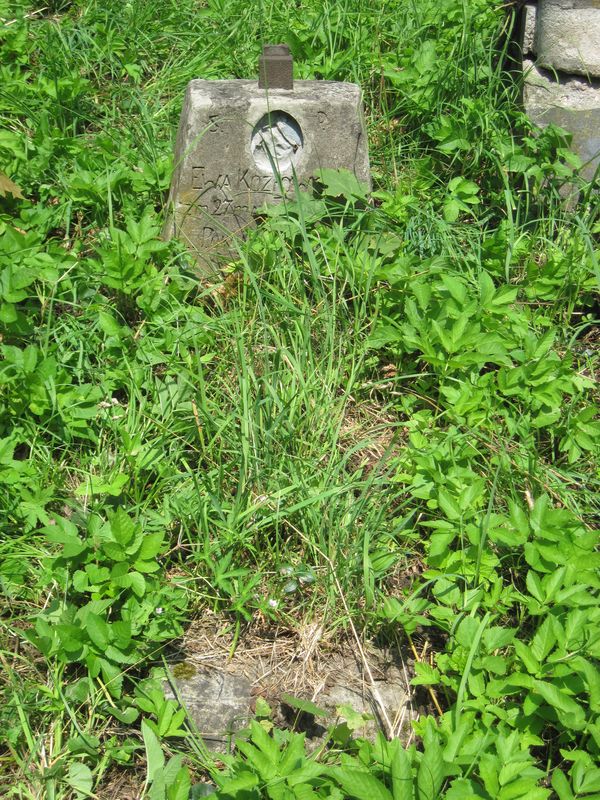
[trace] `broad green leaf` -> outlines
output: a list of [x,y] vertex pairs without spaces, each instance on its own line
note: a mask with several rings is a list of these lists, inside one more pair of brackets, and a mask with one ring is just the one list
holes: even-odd
[[453,198],[450,198],[445,201],[443,208],[444,219],[448,222],[455,222],[458,218],[461,208],[460,204]]
[[409,683],[414,686],[421,685],[435,685],[440,683],[440,674],[438,670],[434,668],[426,662],[414,662],[415,677]]
[[453,781],[450,787],[444,796],[444,800],[481,800],[482,796],[480,786],[475,782],[462,778]]
[[553,771],[551,783],[558,797],[558,800],[575,800],[575,797],[572,791],[567,778],[563,772],[557,768]]
[[366,771],[360,767],[353,768],[349,766],[341,766],[339,767],[333,767],[330,772],[331,776],[339,783],[348,798],[354,798],[357,800],[394,800],[392,795],[382,782],[377,779],[374,775]]
[[336,707],[336,712],[338,716],[345,720],[349,730],[356,731],[364,728],[366,721],[373,719],[372,715],[357,712],[349,705],[344,705]]
[[304,735],[293,735],[279,760],[279,773],[284,776],[295,774],[299,770],[306,759],[305,748],[305,739]]
[[556,709],[557,712],[570,715],[570,719],[568,724],[576,730],[582,730],[585,725],[585,713],[583,708],[571,697],[551,683],[540,680],[534,680],[532,690],[543,697],[549,705]]
[[105,658],[99,659],[103,679],[107,688],[113,697],[121,698],[123,682],[124,679],[122,670],[115,664]]
[[107,711],[118,720],[128,726],[132,725],[137,719],[139,715],[138,710],[132,707],[122,710],[108,706]]
[[77,800],[80,798],[93,797],[92,791],[93,785],[93,774],[88,766],[79,762],[72,762],[69,767],[66,778],[66,782],[75,792]]
[[410,758],[399,740],[395,740],[391,762],[392,790],[394,800],[413,800],[414,796],[414,789],[412,772]]
[[438,502],[441,509],[449,520],[457,520],[461,518],[462,514],[460,506],[455,498],[444,488],[440,488],[438,492]]
[[153,534],[145,534],[143,538],[141,546],[137,556],[139,560],[144,561],[152,559],[160,552],[163,546],[164,538],[164,533],[155,533]]
[[291,707],[317,717],[328,717],[328,711],[319,707],[309,700],[298,698],[288,694],[283,694],[281,698],[282,702]]
[[141,727],[145,749],[148,779],[151,783],[159,773],[164,769],[165,761],[164,755],[159,741],[155,733],[148,725],[146,720],[142,720]]
[[60,639],[61,647],[69,653],[76,653],[82,648],[85,639],[85,635],[82,629],[78,625],[63,623],[53,626]]
[[417,775],[417,792],[418,800],[438,800],[444,779],[444,765],[442,751],[437,732],[429,725],[423,737],[424,745],[424,751]]
[[119,544],[124,547],[128,545],[134,537],[136,527],[134,522],[131,518],[122,508],[118,508],[110,521],[110,528],[115,541]]
[[102,653],[109,643],[110,639],[109,631],[109,627],[105,619],[95,613],[89,612],[86,617],[85,622],[85,628],[91,640]]
[[89,475],[85,479],[75,490],[75,494],[78,496],[97,495],[106,494],[117,497],[122,493],[123,488],[129,479],[128,475],[121,473],[107,481],[103,476]]
[[547,800],[551,794],[550,790],[537,786],[535,781],[527,778],[516,781],[502,788],[494,800]]
[[118,338],[121,336],[122,328],[112,315],[106,311],[100,310],[98,313],[98,319],[100,327],[103,332],[110,336]]
[[220,784],[220,789],[223,795],[234,797],[239,795],[243,797],[245,791],[255,788],[259,783],[259,779],[257,775],[249,770],[242,770],[237,773],[235,777],[222,780],[218,779]]
[[492,279],[488,273],[484,271],[482,271],[479,278],[480,301],[482,306],[487,306],[495,295],[495,285]]
[[519,289],[516,287],[506,285],[498,288],[492,301],[492,306],[497,307],[513,304],[515,302]]
[[133,591],[138,597],[142,597],[145,593],[146,589],[146,581],[144,577],[138,572],[134,571],[130,573],[131,583],[131,587]]
[[442,282],[452,297],[460,306],[464,305],[467,299],[467,289],[463,280],[452,274],[447,273],[442,275]]
[[581,793],[600,792],[600,769],[596,768],[587,771],[579,788],[579,792]]
[[543,589],[541,580],[538,574],[532,570],[529,570],[527,574],[526,581],[527,588],[531,595],[542,604],[545,602],[545,593]]
[[[273,780],[277,774],[278,751],[274,753],[274,757],[268,755],[250,742],[240,738],[236,740],[236,747],[245,757],[249,764],[260,776],[261,780],[265,782]],[[279,750],[275,744],[275,751]]]
[[[191,788],[191,780],[188,768],[179,762],[179,767],[176,774],[167,787],[167,800],[189,800]],[[174,761],[175,759],[170,760]]]
[[349,199],[365,199],[367,194],[367,189],[356,177],[351,171],[344,169],[338,169],[323,168],[316,172],[324,187],[323,194],[333,197],[343,197]]
[[551,616],[547,616],[537,630],[530,644],[531,651],[533,655],[538,662],[543,662],[554,647],[557,641],[552,622]]

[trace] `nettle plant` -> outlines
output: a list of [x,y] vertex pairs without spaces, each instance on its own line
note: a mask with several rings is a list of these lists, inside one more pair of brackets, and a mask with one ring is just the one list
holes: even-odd
[[49,542],[60,545],[60,552],[46,560],[44,574],[55,587],[54,598],[35,620],[34,632],[29,634],[30,641],[47,657],[67,665],[74,664],[85,665],[91,678],[100,677],[112,696],[118,699],[122,694],[124,670],[131,669],[166,641],[178,635],[185,605],[185,595],[182,589],[166,581],[158,558],[167,548],[164,532],[146,532],[142,523],[135,521],[119,507],[106,521],[97,514],[89,514],[86,530],[81,533],[72,521],[57,516],[54,524],[43,529]]

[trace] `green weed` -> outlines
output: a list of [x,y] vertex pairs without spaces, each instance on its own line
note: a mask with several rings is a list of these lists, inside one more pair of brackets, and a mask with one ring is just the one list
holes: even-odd
[[[0,324],[0,580],[4,601],[0,655],[5,674],[0,719],[7,738],[0,756],[4,797],[102,798],[112,769],[140,769],[139,795],[158,800],[204,796],[212,780],[216,797],[453,799],[594,798],[599,794],[598,555],[594,524],[598,509],[597,320],[599,210],[596,187],[583,182],[565,130],[535,131],[518,107],[519,86],[505,68],[511,13],[501,4],[481,0],[261,3],[62,0],[43,8],[0,0]],[[365,92],[375,190],[371,199],[350,175],[322,169],[313,193],[268,213],[224,273],[202,284],[181,245],[159,241],[176,120],[187,80],[252,76],[261,41],[287,41],[295,56],[297,77],[358,81]],[[431,643],[432,662],[416,661],[412,685],[432,690],[439,711],[415,722],[415,744],[355,739],[352,715],[329,731],[328,747],[308,756],[302,734],[276,729],[264,708],[219,770],[175,701],[163,698],[160,663],[189,620],[208,609],[221,614],[238,636],[255,617],[293,628],[311,616],[333,630],[350,622],[364,634]],[[397,575],[419,563],[409,586]]]

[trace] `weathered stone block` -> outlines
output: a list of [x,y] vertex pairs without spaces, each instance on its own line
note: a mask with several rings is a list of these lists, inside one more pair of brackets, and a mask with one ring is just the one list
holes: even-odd
[[571,73],[600,77],[600,0],[539,0],[536,25],[535,44],[539,65],[546,68]]
[[176,694],[170,684],[166,683],[164,688],[166,697],[172,699],[178,698],[193,720],[207,748],[219,752],[227,752],[234,735],[248,724],[253,715],[251,710],[253,701],[251,683],[242,675],[229,673],[219,670],[198,670],[195,674],[173,680]]
[[524,64],[525,77],[524,84],[524,105],[529,116],[536,124],[543,126],[553,123],[573,133],[573,148],[584,164],[582,174],[589,179],[593,177],[600,162],[600,81],[591,82],[575,76],[559,75],[539,68],[527,60]]
[[164,235],[181,237],[205,271],[213,271],[224,258],[231,258],[233,236],[241,236],[252,223],[255,212],[265,204],[280,203],[293,196],[296,189],[307,190],[311,179],[320,168],[344,168],[354,172],[361,182],[370,182],[367,142],[364,127],[360,89],[355,84],[319,81],[296,81],[293,89],[260,89],[256,82],[248,80],[193,80],[187,88],[176,144],[175,167],[170,196],[170,213]]
[[535,54],[536,50],[535,41],[537,6],[530,2],[525,4],[522,12],[524,17],[523,26],[523,34],[522,51],[524,56]]

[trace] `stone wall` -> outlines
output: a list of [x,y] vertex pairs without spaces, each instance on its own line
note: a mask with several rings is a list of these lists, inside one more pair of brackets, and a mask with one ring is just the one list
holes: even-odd
[[588,178],[592,178],[600,164],[600,0],[540,0],[527,2],[523,10],[522,43],[524,78],[524,104],[527,112],[534,122],[542,126],[552,123],[569,130],[573,135],[573,147],[584,163],[582,172]]

